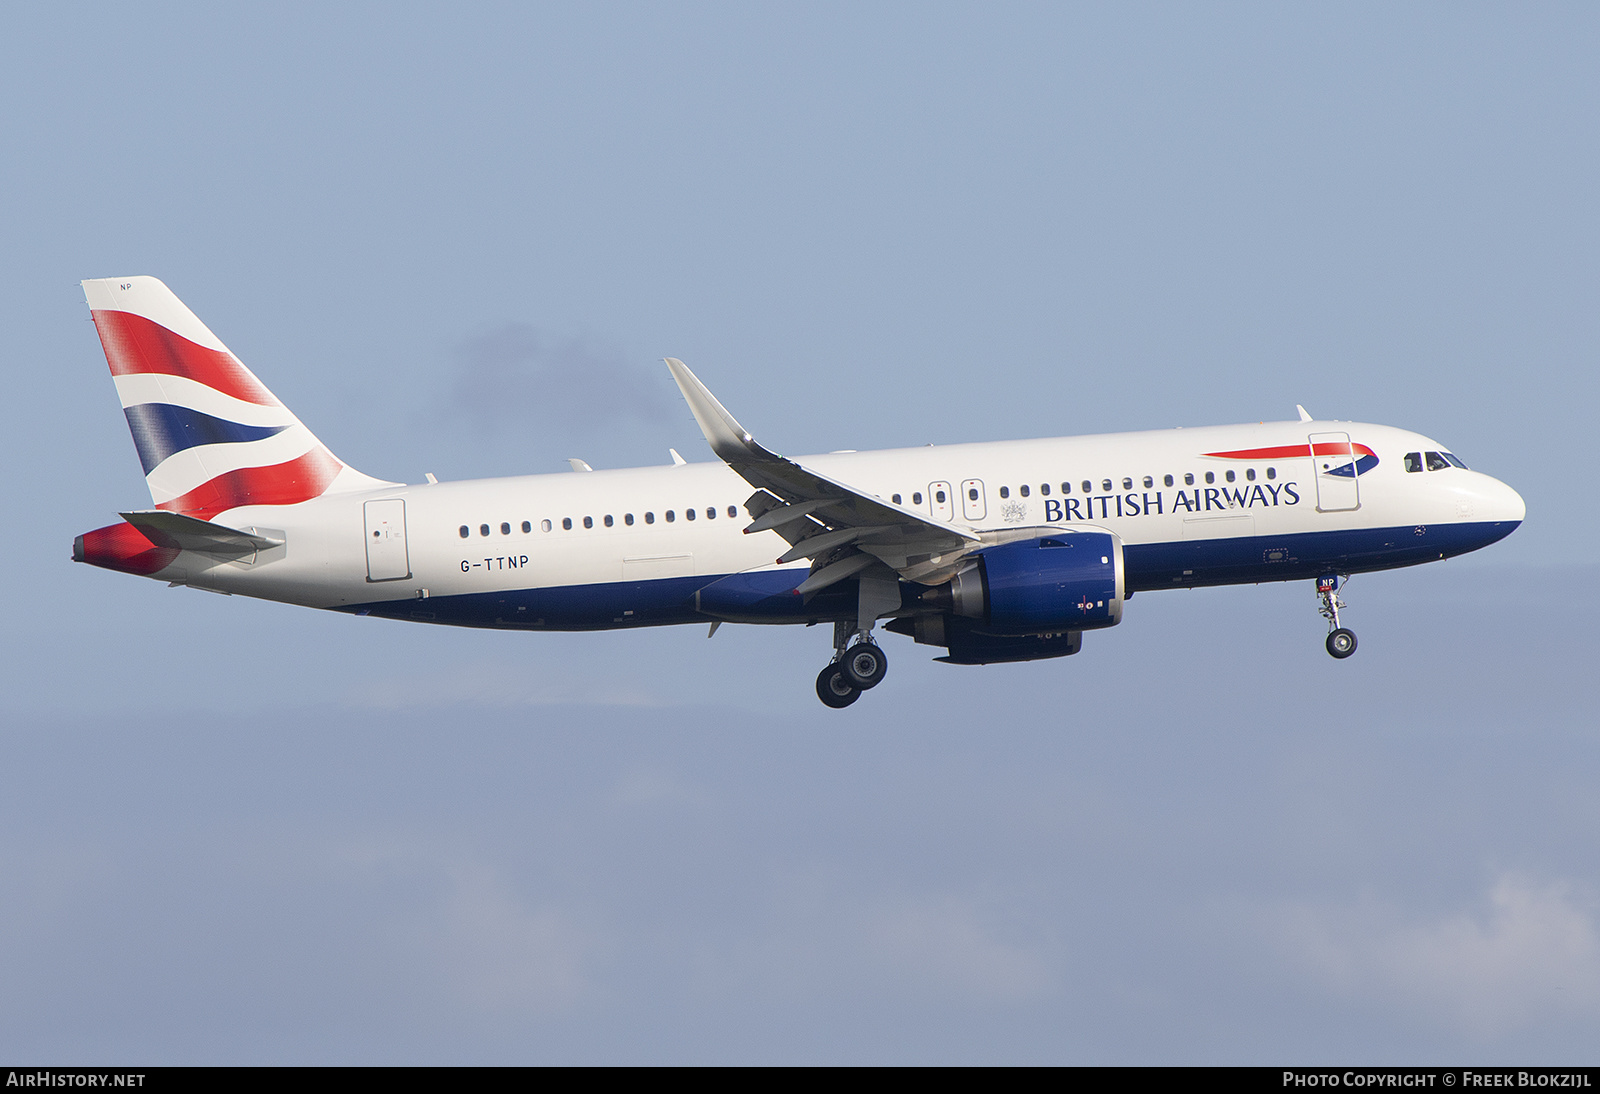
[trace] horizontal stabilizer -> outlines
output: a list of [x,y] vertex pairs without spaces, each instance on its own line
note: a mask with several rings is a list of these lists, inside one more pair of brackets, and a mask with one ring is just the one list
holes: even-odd
[[222,557],[237,558],[282,545],[283,539],[247,532],[166,510],[131,511],[120,515],[156,546],[204,553]]

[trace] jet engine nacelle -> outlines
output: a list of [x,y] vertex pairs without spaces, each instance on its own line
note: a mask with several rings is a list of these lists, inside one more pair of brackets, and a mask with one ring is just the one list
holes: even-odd
[[1121,620],[1126,583],[1121,538],[1110,532],[1072,531],[985,548],[949,584],[949,612],[974,621],[977,632],[999,636],[1026,636],[1098,629],[1116,625]]

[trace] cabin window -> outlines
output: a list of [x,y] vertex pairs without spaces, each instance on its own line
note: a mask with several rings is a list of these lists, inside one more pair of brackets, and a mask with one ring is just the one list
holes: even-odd
[[706,510],[706,515],[707,519],[714,519],[717,515],[717,510],[713,507],[708,507]]
[[634,523],[634,516],[631,512],[624,515],[624,524],[631,527]]
[[655,522],[655,516],[653,512],[647,511],[644,515],[645,524],[650,525]]
[[1170,473],[1164,476],[1163,482],[1166,487],[1170,487],[1174,486],[1174,478]]
[[511,531],[511,525],[507,522],[502,522],[500,529],[502,535],[509,535]]
[[1122,481],[1122,490],[1127,491],[1133,489],[1133,479],[1130,477],[1125,477]]
[[593,529],[593,519],[590,515],[583,518],[583,527],[586,529]]
[[[1009,487],[1002,485],[999,489],[999,498],[1004,499],[1009,498]],[[977,500],[977,491],[974,489],[969,492],[973,501]]]
[[1061,485],[1061,492],[1064,494],[1071,494],[1071,482],[1063,482]]
[[727,507],[727,514],[729,518],[735,518],[738,514],[737,507],[731,505]]
[[1045,484],[1041,484],[1040,489],[1041,496],[1048,497],[1051,493],[1051,486],[1046,482]]
[[468,538],[470,534],[470,530],[468,526],[464,525],[460,526],[459,533],[461,538]]
[[1271,480],[1276,478],[1276,472],[1274,467],[1268,467],[1266,471],[1266,477]]
[[1152,488],[1154,485],[1154,478],[1148,475],[1143,477],[1143,484],[1144,488]]
[[891,500],[893,504],[898,505],[902,504],[902,499],[900,494],[896,493],[891,495]]
[[1207,471],[1204,476],[1205,483],[1212,484],[1215,482],[1215,476],[1213,472]]
[[1086,494],[1091,494],[1093,491],[1093,486],[1092,482],[1088,480],[1084,480],[1082,483],[1082,492]]
[[480,534],[486,537],[490,535],[490,527],[487,523],[480,525]]
[[1194,485],[1195,479],[1193,473],[1185,473],[1184,478],[1185,485]]
[[552,530],[552,522],[548,519],[542,519],[541,524],[541,530],[547,533]]
[[1019,488],[1019,492],[1020,496],[1025,498],[1029,496],[1030,492],[1030,489],[1028,485],[1021,485]]
[[562,519],[562,526],[564,530],[571,530],[573,525],[571,517],[566,517]]
[[686,519],[692,521],[696,519],[697,513],[695,509],[691,508],[686,510],[685,515]]
[[521,530],[524,534],[531,533],[532,529],[531,521],[523,521],[521,524]]
[[1253,482],[1256,478],[1256,472],[1254,468],[1250,468],[1246,470],[1246,479]]
[[945,491],[941,490],[936,492],[935,497],[936,502],[943,505],[946,501],[946,496]]
[[664,515],[666,522],[674,522],[676,518],[674,510],[667,510]]
[[921,505],[923,500],[920,492],[913,492],[912,499],[914,505]]
[[612,515],[608,514],[603,517],[603,523],[605,527],[609,528],[614,526],[614,519]]
[[1443,470],[1449,467],[1448,462],[1437,452],[1430,451],[1426,453],[1427,469],[1433,471]]
[[1234,472],[1231,468],[1225,472],[1225,478],[1227,482],[1234,482],[1236,477]]

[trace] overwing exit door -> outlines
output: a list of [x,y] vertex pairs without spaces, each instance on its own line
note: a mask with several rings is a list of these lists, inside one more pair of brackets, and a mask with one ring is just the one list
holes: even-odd
[[964,519],[968,521],[982,521],[986,515],[986,502],[982,480],[970,479],[962,482],[961,493]]
[[934,482],[929,484],[928,490],[931,507],[931,514],[935,520],[947,522],[953,520],[954,509],[953,492],[949,482]]
[[365,502],[365,535],[369,583],[411,578],[406,534],[405,505],[404,499],[387,499]]
[[1348,433],[1339,432],[1309,434],[1317,492],[1317,510],[1322,512],[1357,510],[1360,504],[1356,457]]

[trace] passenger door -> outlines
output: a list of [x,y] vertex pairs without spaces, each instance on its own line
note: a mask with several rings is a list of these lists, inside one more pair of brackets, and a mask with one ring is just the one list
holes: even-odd
[[369,583],[411,578],[406,534],[405,503],[403,499],[385,499],[365,503],[365,538]]
[[1313,457],[1313,469],[1317,490],[1317,511],[1322,512],[1348,511],[1358,509],[1360,504],[1356,458],[1348,433],[1315,433],[1309,436]]

